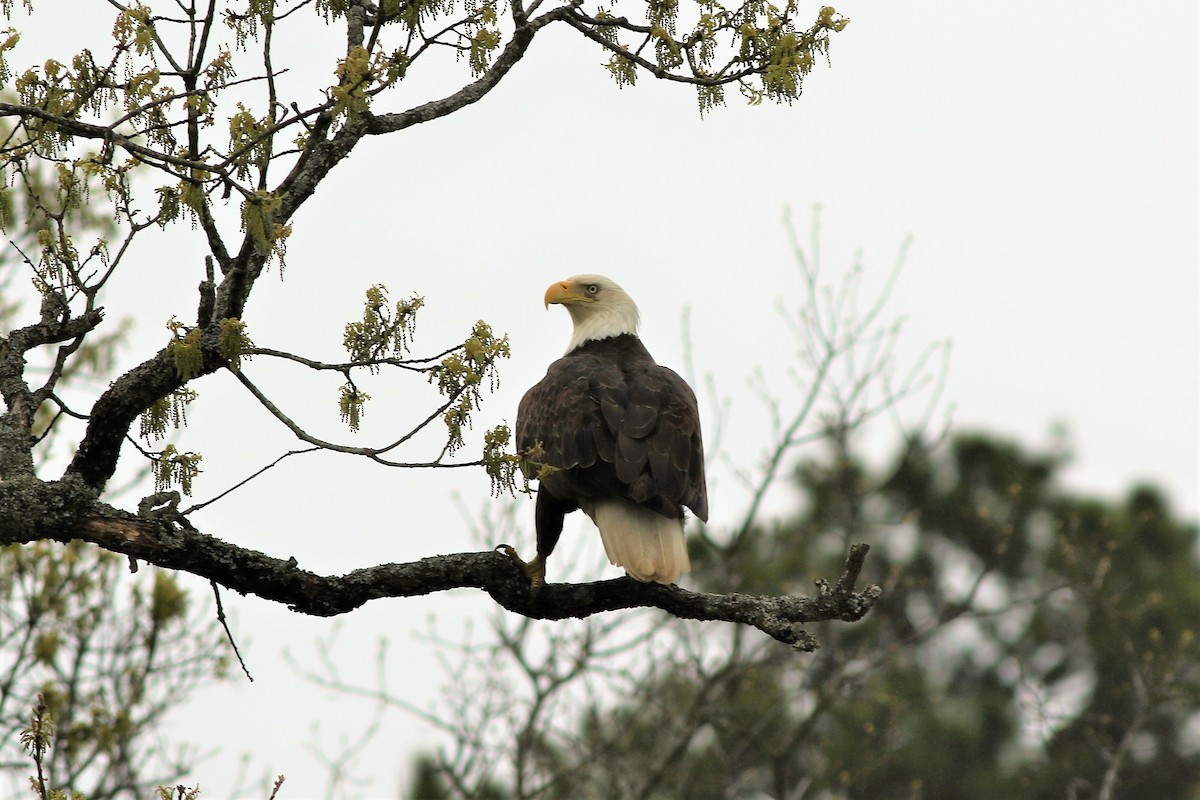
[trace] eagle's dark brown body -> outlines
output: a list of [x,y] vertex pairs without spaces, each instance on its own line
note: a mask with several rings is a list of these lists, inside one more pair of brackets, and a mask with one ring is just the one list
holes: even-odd
[[[605,531],[595,510],[601,505],[620,512],[619,504],[634,505],[667,519],[678,520],[680,540],[685,506],[703,521],[708,515],[702,441],[696,399],[688,384],[672,370],[656,364],[637,336],[628,334],[585,342],[550,365],[545,377],[527,392],[520,403],[516,427],[517,451],[527,454],[540,444],[544,462],[558,470],[541,478],[538,494],[536,520],[539,557],[550,555],[561,533],[564,515],[581,507]],[[537,464],[527,466],[533,478]]]

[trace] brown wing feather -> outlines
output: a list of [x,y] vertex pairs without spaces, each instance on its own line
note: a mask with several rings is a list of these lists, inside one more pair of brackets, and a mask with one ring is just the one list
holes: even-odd
[[623,496],[675,518],[681,514],[680,506],[687,506],[703,521],[708,515],[698,410],[694,395],[684,380],[667,368],[658,366],[635,338],[589,343],[550,365],[545,378],[526,393],[519,406],[516,430],[517,451],[526,452],[540,441],[546,462],[562,470],[542,481],[542,488],[565,500]]

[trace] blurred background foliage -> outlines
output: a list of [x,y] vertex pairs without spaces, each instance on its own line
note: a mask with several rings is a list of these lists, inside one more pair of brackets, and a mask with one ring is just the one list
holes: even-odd
[[694,536],[692,585],[713,591],[809,593],[813,578],[837,574],[849,542],[871,543],[865,579],[882,585],[884,595],[869,615],[857,625],[824,624],[814,631],[823,648],[809,657],[717,627],[666,622],[671,642],[630,672],[616,697],[586,705],[569,732],[549,733],[472,784],[460,758],[419,758],[409,797],[863,798],[1033,798],[1200,798],[1200,651],[1195,636],[1200,613],[1200,552],[1196,524],[1175,518],[1166,497],[1152,486],[1136,486],[1114,501],[1075,496],[1058,485],[1066,456],[1032,451],[992,434],[963,432],[940,444],[909,440],[883,469],[873,469],[834,437],[825,455],[804,462],[794,473],[802,510],[787,520],[754,528],[726,549]]

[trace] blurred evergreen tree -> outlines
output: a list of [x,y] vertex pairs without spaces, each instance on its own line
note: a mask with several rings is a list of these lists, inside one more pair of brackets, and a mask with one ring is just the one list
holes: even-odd
[[1056,483],[1065,460],[983,434],[962,434],[942,446],[910,441],[884,470],[872,470],[833,437],[832,452],[797,469],[804,511],[785,523],[754,528],[725,545],[696,540],[693,580],[701,590],[803,593],[812,576],[836,574],[850,541],[871,542],[867,579],[883,586],[883,597],[864,621],[852,626],[829,624],[815,632],[824,648],[812,655],[796,654],[737,630],[709,627],[698,637],[676,624],[677,642],[647,657],[652,664],[615,694],[620,701],[591,704],[583,714],[579,734],[542,742],[548,752],[536,784],[542,797],[745,798],[877,800],[881,798],[1130,800],[1200,797],[1200,653],[1195,634],[1200,615],[1200,543],[1195,523],[1177,520],[1160,491],[1142,485],[1115,502],[1073,496]]
[[697,576],[704,583],[706,562],[732,557],[752,591],[778,591],[835,568],[849,541],[864,539],[873,545],[867,578],[884,585],[884,596],[863,624],[825,627],[817,636],[827,647],[811,659],[767,657],[748,661],[740,690],[723,695],[709,715],[715,735],[676,766],[681,777],[693,771],[686,759],[702,764],[715,797],[745,796],[747,790],[773,797],[926,798],[1156,798],[1200,796],[1200,745],[1194,740],[1200,713],[1200,653],[1195,636],[1200,614],[1200,557],[1196,524],[1176,520],[1160,491],[1140,485],[1118,503],[1072,496],[1054,481],[1065,461],[981,434],[963,434],[941,449],[911,442],[881,479],[840,447],[827,460],[807,462],[797,471],[807,510],[788,523],[744,538],[737,553],[702,552]]

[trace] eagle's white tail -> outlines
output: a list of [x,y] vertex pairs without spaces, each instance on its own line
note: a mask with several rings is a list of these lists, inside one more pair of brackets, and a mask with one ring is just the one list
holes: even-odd
[[690,562],[688,557],[681,519],[670,519],[638,505],[622,500],[597,501],[591,508],[584,509],[597,525],[608,557],[612,564],[624,568],[631,577],[643,582],[656,581],[663,584],[675,583],[682,573],[690,571]]

